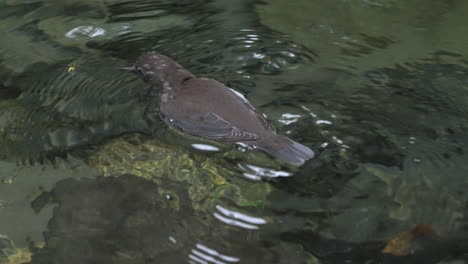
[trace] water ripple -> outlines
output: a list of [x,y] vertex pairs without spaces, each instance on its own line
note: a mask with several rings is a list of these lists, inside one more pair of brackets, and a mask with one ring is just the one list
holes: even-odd
[[258,225],[262,225],[268,223],[264,219],[256,217],[251,216],[234,211],[225,208],[217,204],[216,209],[222,214],[218,214],[216,211],[213,215],[219,220],[229,225],[241,227],[247,229],[259,229]]
[[227,262],[231,263],[235,263],[240,261],[240,258],[224,255],[213,249],[201,244],[196,244],[196,249],[192,249],[190,254],[189,255],[189,259],[194,263],[201,263],[199,264],[207,263],[222,264],[226,264]]
[[244,171],[246,171],[242,174],[247,178],[253,180],[260,180],[263,178],[270,178],[285,177],[289,177],[293,175],[291,172],[276,170],[268,168],[264,168],[256,166],[249,164],[245,164],[245,166],[241,164],[238,164],[238,167]]

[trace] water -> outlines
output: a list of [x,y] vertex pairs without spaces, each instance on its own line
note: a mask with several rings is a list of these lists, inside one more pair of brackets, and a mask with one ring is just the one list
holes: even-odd
[[[395,1],[391,0],[333,1],[149,1],[103,0],[97,1],[5,0],[0,3],[0,116],[0,263],[468,263],[468,216],[467,173],[468,59],[465,30],[467,1]],[[187,136],[166,127],[158,115],[157,94],[133,75],[123,74],[117,68],[130,65],[140,54],[153,51],[168,55],[198,76],[217,79],[241,93],[269,119],[278,131],[312,148],[318,156],[301,168],[289,167],[263,153],[240,146],[233,147]]]

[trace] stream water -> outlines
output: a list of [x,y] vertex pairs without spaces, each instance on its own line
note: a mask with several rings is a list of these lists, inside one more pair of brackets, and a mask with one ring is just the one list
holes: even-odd
[[[264,0],[180,0],[0,0],[0,263],[217,263],[424,263],[457,264],[468,263],[468,36],[468,1],[386,0]],[[136,76],[119,71],[120,67],[131,65],[138,56],[149,51],[167,55],[198,76],[216,79],[244,95],[283,134],[313,149],[317,156],[299,168],[289,166],[260,151],[220,144],[184,135],[166,126],[158,116],[158,95]]]

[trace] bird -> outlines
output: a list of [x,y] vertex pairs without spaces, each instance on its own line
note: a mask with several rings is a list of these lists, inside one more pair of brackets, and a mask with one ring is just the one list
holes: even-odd
[[120,69],[135,74],[159,93],[160,97],[159,111],[161,117],[168,126],[175,128],[189,135],[219,142],[234,144],[238,143],[262,150],[287,163],[294,166],[300,166],[315,156],[314,152],[308,147],[276,133],[275,129],[255,107],[244,97],[238,92],[213,79],[199,78],[167,56],[155,53],[147,53],[138,57],[135,63],[131,66]]

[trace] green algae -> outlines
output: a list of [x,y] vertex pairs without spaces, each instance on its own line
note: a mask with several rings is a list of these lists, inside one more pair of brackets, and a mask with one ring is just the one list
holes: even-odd
[[144,140],[142,136],[137,134],[132,134],[115,139],[104,144],[88,157],[89,165],[96,168],[105,176],[117,176],[125,174],[131,174],[160,184],[163,179],[167,178],[188,186],[188,192],[194,208],[204,210],[211,208],[222,199],[232,200],[239,205],[248,206],[262,204],[271,190],[271,186],[267,183],[261,182],[251,182],[239,177],[238,173],[227,166],[223,166],[226,162],[220,162],[219,157],[205,157],[192,154],[182,147],[169,146],[156,139],[148,139]]

